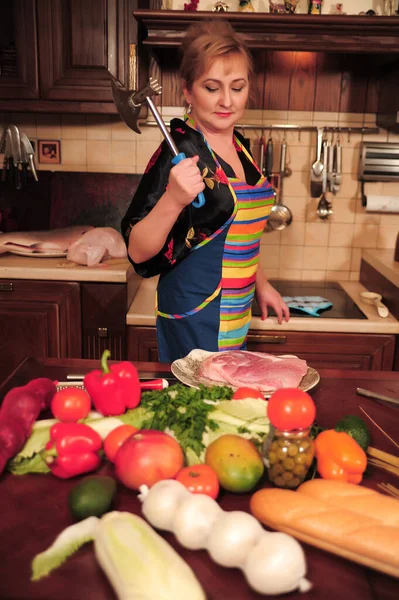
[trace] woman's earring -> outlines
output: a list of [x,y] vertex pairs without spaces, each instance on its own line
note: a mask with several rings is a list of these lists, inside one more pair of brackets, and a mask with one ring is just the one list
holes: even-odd
[[192,105],[193,104],[189,103],[188,104],[187,112],[190,113],[192,112]]

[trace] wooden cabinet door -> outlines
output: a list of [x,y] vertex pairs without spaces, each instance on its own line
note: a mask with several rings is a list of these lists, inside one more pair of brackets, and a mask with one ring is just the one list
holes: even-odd
[[248,350],[264,352],[275,354],[293,354],[307,361],[309,365],[315,368],[332,368],[370,370],[391,370],[393,365],[395,346],[395,335],[362,334],[289,332],[280,334],[268,331],[255,331],[251,330],[248,337]]
[[136,25],[132,13],[137,0],[44,0],[40,0],[37,5],[38,13],[39,58],[40,72],[40,95],[42,99],[105,102],[113,102],[110,80],[110,73],[124,86],[129,85],[129,44],[136,40]]
[[83,282],[81,286],[82,308],[82,332],[83,358],[93,359],[100,358],[105,349],[110,350],[112,360],[126,360],[127,355],[126,346],[126,314],[132,299],[131,291],[126,283]]
[[71,282],[60,282],[20,280],[0,280],[0,355],[0,382],[26,357],[71,357],[82,358],[81,332],[80,289],[79,283]]
[[135,361],[158,362],[159,358],[157,346],[156,327],[150,327],[128,326],[128,333],[127,352],[128,360]]
[[35,99],[39,96],[36,25],[35,0],[14,0],[10,2],[2,2],[0,10],[0,99]]

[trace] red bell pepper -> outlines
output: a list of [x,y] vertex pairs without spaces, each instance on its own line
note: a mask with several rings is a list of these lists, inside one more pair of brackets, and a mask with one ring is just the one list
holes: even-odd
[[127,361],[121,362],[108,367],[108,359],[111,354],[109,350],[104,350],[101,360],[102,370],[94,370],[84,376],[84,386],[89,394],[96,409],[98,411],[105,416],[114,415],[121,415],[128,409],[134,408],[139,404],[141,397],[141,388],[138,373],[136,368],[132,363]]
[[50,468],[53,474],[61,478],[65,479],[95,470],[99,467],[101,460],[99,453],[102,447],[102,440],[99,434],[88,425],[81,423],[60,422],[53,425],[50,430],[50,439],[42,453],[42,457]]

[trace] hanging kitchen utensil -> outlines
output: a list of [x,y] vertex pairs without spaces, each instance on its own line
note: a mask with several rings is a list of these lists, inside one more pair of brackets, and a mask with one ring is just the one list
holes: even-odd
[[259,140],[259,167],[262,173],[263,174],[264,174],[264,170],[265,150],[265,141],[263,135],[262,135]]
[[340,191],[342,172],[342,147],[340,141],[340,137],[338,136],[335,148],[335,158],[334,181],[334,187],[333,191],[334,195]]
[[322,177],[322,194],[319,202],[317,208],[317,213],[320,218],[324,220],[329,218],[329,216],[333,213],[331,201],[330,203],[326,196],[327,190],[327,172],[328,158],[330,151],[331,146],[326,139],[323,140],[322,153],[322,159],[324,166]]
[[27,164],[29,165],[31,172],[36,182],[38,179],[34,159],[34,151],[31,143],[29,139],[23,131],[20,136],[21,140],[21,146],[23,157],[25,154]]
[[281,230],[288,226],[292,221],[292,213],[290,209],[282,203],[283,193],[283,182],[285,175],[286,165],[287,143],[285,137],[281,145],[280,164],[280,170],[279,174],[280,178],[278,193],[275,205],[272,208],[265,227],[265,231]]
[[273,169],[273,141],[271,136],[270,135],[266,145],[265,160],[264,173],[270,182],[272,177]]
[[328,148],[327,161],[328,165],[327,166],[327,176],[328,188],[330,192],[334,193],[334,163],[335,149],[333,141],[333,134],[331,137],[331,142]]
[[324,166],[321,159],[322,146],[324,129],[318,127],[317,132],[316,161],[312,164],[311,173],[311,184],[310,188],[311,192],[311,196],[315,198],[320,196],[323,190],[323,172]]
[[[173,165],[178,163],[186,158],[185,153],[179,151],[172,137],[167,129],[157,108],[151,98],[152,96],[161,94],[162,88],[156,79],[150,78],[149,82],[145,87],[138,91],[130,90],[125,90],[119,87],[114,77],[111,75],[111,80],[114,102],[119,114],[126,124],[134,131],[140,134],[141,132],[138,126],[138,118],[141,106],[146,101],[173,155],[172,161]],[[192,203],[195,208],[202,207],[205,203],[205,198],[202,191]]]
[[21,177],[20,173],[22,169],[22,165],[21,146],[19,130],[16,126],[11,124],[8,127],[9,132],[10,130],[13,164],[14,170],[15,184],[17,189],[21,189]]

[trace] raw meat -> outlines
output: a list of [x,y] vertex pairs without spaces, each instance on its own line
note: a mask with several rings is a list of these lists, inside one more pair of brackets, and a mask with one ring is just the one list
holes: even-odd
[[0,254],[16,250],[38,254],[42,252],[67,252],[69,246],[80,238],[85,233],[92,229],[92,225],[74,226],[44,231],[18,232],[8,233],[0,235]]
[[126,245],[122,236],[119,232],[112,228],[108,227],[99,227],[91,230],[83,235],[73,244],[69,247],[67,259],[77,263],[93,267],[97,265],[102,261],[111,257],[120,258],[127,258],[127,250]]
[[307,362],[292,355],[275,356],[270,354],[245,351],[226,351],[211,356],[204,360],[199,370],[200,378],[226,383],[234,387],[251,387],[263,392],[269,392],[280,388],[297,387],[307,372]]

